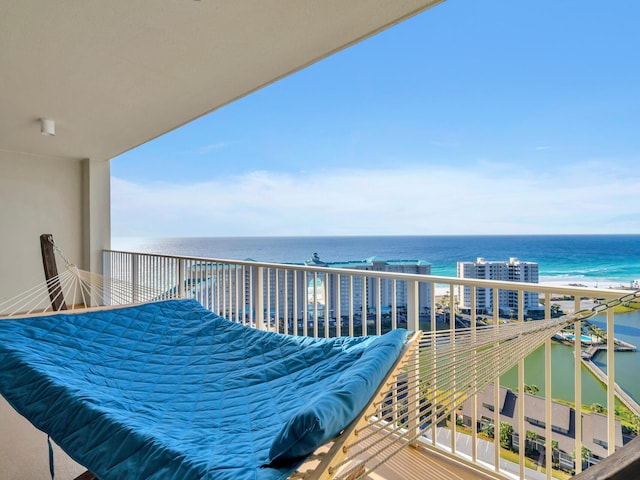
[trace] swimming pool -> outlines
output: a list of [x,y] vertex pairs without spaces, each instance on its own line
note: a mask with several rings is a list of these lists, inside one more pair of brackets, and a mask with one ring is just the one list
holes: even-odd
[[[591,343],[593,342],[592,337],[583,335],[581,335],[581,342],[584,343]],[[565,336],[567,339],[574,340],[575,336],[574,334],[569,334]]]

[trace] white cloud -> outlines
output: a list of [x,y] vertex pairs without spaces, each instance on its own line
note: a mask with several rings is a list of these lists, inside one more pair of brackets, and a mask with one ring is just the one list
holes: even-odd
[[484,161],[470,167],[456,168],[401,166],[392,170],[338,170],[289,174],[258,171],[239,176],[189,184],[156,183],[143,185],[117,178],[112,178],[112,206],[113,232],[114,236],[313,235],[476,234],[589,233],[640,233],[640,219],[634,217],[636,192],[640,190],[640,177],[634,177],[627,171],[624,178],[610,170],[604,171],[601,162],[592,162],[579,166],[561,165],[554,170],[536,172],[519,169],[517,165],[504,165]]

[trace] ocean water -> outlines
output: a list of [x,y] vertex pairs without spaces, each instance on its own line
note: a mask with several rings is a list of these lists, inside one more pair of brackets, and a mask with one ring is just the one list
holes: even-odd
[[478,257],[503,261],[515,256],[523,261],[539,262],[540,282],[578,283],[590,286],[628,286],[632,280],[640,279],[640,235],[515,235],[510,236],[358,236],[336,237],[223,237],[146,239],[138,238],[113,238],[112,245],[115,250],[120,250],[229,259],[250,259],[267,262],[304,262],[316,251],[324,261],[359,260],[373,256],[389,259],[423,260],[430,263],[432,275],[455,276],[457,261],[473,261]]
[[[316,251],[324,261],[359,260],[373,256],[390,259],[424,260],[432,264],[432,275],[455,276],[457,261],[473,261],[478,257],[503,261],[515,256],[521,260],[539,262],[540,282],[563,284],[579,284],[604,288],[611,286],[629,286],[631,281],[640,279],[640,235],[551,235],[529,236],[380,236],[318,237],[219,237],[197,238],[113,238],[112,249],[118,250],[227,259],[250,259],[267,262],[304,262]],[[552,397],[573,401],[573,381],[567,381],[567,374],[573,379],[573,348],[554,344],[552,351]],[[640,352],[616,352],[616,380],[636,401],[640,402],[640,384],[635,375],[640,367]],[[616,316],[616,336],[640,347],[640,311]],[[525,366],[525,382],[536,384],[543,393],[544,388],[543,363],[543,350],[540,349],[527,359]],[[583,404],[606,403],[604,389],[583,366]],[[515,371],[511,371],[503,379],[503,383],[511,387],[517,384]],[[593,360],[606,372],[606,355],[600,355]],[[606,319],[597,317],[595,323],[601,325]]]

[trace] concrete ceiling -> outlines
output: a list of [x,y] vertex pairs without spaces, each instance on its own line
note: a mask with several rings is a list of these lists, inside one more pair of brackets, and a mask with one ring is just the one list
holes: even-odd
[[[21,0],[0,0],[0,150],[75,159],[86,158],[106,160],[159,136],[428,8],[444,0]],[[56,137],[41,136],[39,118],[51,118],[56,120]]]

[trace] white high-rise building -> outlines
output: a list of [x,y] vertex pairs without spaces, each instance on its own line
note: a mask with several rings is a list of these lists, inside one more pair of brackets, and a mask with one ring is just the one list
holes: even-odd
[[[522,262],[516,258],[511,258],[507,261],[487,261],[480,256],[475,262],[457,262],[457,274],[459,278],[466,278],[509,281],[533,283],[539,283],[539,273],[538,262]],[[476,311],[491,312],[496,302],[501,314],[505,314],[518,309],[518,296],[517,291],[509,290],[499,290],[497,302],[494,301],[494,288],[482,288],[476,287]],[[539,310],[539,298],[537,293],[531,292],[524,292],[523,299],[523,308],[525,313],[529,310]],[[471,287],[459,286],[458,291],[459,306],[463,309],[471,309]]]
[[[378,280],[374,278],[367,278],[364,290],[366,296],[364,303],[362,296],[363,290],[362,277],[341,276],[339,294],[335,284],[335,275],[330,275],[328,299],[333,309],[340,302],[342,316],[348,314],[349,296],[351,294],[353,307],[358,313],[362,308],[363,303],[367,309],[376,308],[379,304],[384,310],[393,304],[393,282],[385,279],[380,280],[380,293],[378,298]],[[420,260],[386,260],[379,257],[371,257],[366,259],[342,262],[323,262],[316,252],[305,264],[334,268],[341,268],[361,270],[431,275],[431,265],[427,262]],[[430,284],[420,282],[418,288],[418,307],[421,314],[430,306]],[[396,307],[406,307],[408,298],[407,285],[405,281],[396,281]],[[318,274],[321,281],[325,282],[325,274]]]

